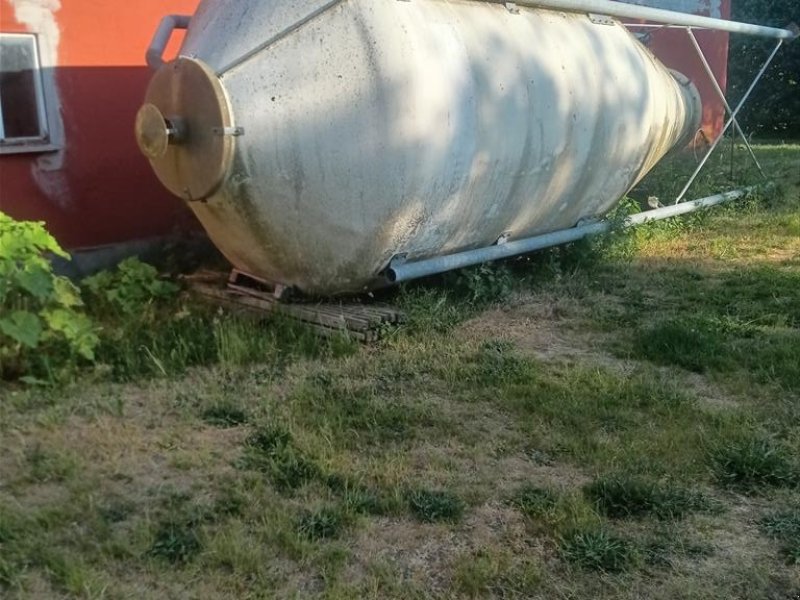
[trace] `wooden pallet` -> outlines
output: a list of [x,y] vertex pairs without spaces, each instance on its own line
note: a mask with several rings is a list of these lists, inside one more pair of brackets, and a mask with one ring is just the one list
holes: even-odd
[[405,321],[404,313],[388,305],[333,300],[314,303],[291,302],[284,299],[286,295],[280,289],[277,295],[269,283],[234,270],[228,278],[219,273],[199,273],[186,278],[192,290],[204,297],[229,308],[246,312],[279,314],[308,324],[320,335],[328,336],[345,332],[352,337],[366,343],[378,340],[386,326],[399,324]]

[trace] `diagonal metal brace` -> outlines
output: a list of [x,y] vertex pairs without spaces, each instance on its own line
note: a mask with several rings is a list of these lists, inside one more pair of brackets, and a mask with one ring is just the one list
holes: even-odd
[[694,34],[693,28],[689,27],[686,31],[709,78],[713,86],[718,97],[724,105],[733,123],[734,127],[739,134],[743,142],[759,172],[764,179],[768,179],[752,149],[751,145],[734,114],[721,87],[708,62]]
[[[679,203],[684,197],[704,167],[706,163],[725,135],[730,126],[735,123],[745,142],[748,149],[755,160],[751,147],[738,124],[736,118],[779,51],[784,41],[779,39],[773,50],[760,69],[758,73],[735,109],[731,110],[712,72],[711,78],[718,91],[722,96],[726,107],[730,113],[730,117],[726,122],[721,132],[714,141],[700,162],[690,178],[676,199],[675,204]],[[701,59],[709,73],[710,68],[691,31],[687,29],[700,54]],[[757,160],[758,169],[764,174]]]

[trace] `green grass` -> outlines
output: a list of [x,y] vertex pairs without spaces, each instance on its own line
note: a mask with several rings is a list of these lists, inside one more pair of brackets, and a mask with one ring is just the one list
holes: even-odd
[[[381,343],[363,348],[344,338],[320,339],[303,327],[278,319],[254,320],[196,304],[179,294],[161,298],[126,316],[97,305],[104,328],[98,366],[61,387],[0,387],[0,596],[12,598],[42,597],[581,598],[788,598],[800,588],[797,568],[800,443],[800,147],[756,148],[768,168],[783,176],[783,192],[706,213],[410,284],[379,295],[408,312],[409,324],[387,329]],[[681,181],[666,165],[631,193],[619,216],[652,194],[666,203]],[[724,155],[690,195],[697,198],[750,175]]]

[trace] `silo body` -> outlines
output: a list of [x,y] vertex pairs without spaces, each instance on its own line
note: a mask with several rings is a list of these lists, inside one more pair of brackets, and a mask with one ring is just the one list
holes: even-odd
[[[414,260],[490,245],[505,237],[515,239],[573,226],[583,219],[601,216],[672,147],[689,141],[701,115],[694,86],[669,72],[619,23],[578,14],[529,9],[509,10],[505,5],[471,0],[238,0],[204,0],[193,17],[178,60],[164,66],[155,76],[146,100],[183,131],[160,156],[150,156],[157,174],[176,194],[184,196],[218,248],[240,270],[308,293],[329,295],[364,290],[382,284],[381,272],[395,255]],[[206,120],[205,111],[221,112]]]

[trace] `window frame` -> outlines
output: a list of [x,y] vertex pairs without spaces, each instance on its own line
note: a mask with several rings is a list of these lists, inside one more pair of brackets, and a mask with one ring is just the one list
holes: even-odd
[[36,136],[5,138],[4,125],[2,121],[2,98],[0,98],[0,155],[7,154],[43,152],[58,150],[62,147],[53,141],[53,109],[48,93],[52,88],[45,79],[45,71],[46,67],[43,63],[38,34],[34,32],[0,32],[0,46],[4,39],[12,38],[21,39],[30,39],[32,43],[34,63],[34,93],[36,98],[40,135]]

